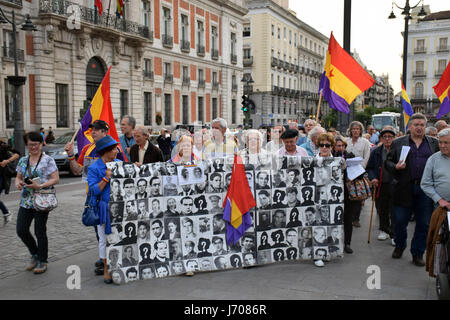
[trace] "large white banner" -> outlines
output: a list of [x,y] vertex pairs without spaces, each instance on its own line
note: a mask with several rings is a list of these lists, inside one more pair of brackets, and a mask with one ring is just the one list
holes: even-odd
[[192,272],[219,270],[272,263],[287,260],[305,260],[322,259],[326,261],[343,254],[344,187],[343,182],[343,162],[341,158],[284,157],[261,154],[243,157],[248,181],[257,204],[250,212],[252,219],[252,226],[240,240],[239,244],[231,245],[226,244],[226,222],[222,219],[224,198],[231,179],[233,157],[212,159],[198,162],[194,165],[176,165],[172,163],[157,163],[144,165],[139,168],[131,163],[116,162],[107,164],[113,172],[111,182],[110,214],[112,234],[108,236],[107,251],[107,260],[114,282],[119,284],[142,279],[160,278]]

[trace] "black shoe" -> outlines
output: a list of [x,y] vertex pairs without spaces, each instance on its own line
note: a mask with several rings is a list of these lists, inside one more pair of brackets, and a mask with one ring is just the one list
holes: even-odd
[[95,275],[99,276],[104,274],[104,268],[103,266],[99,268],[96,268],[94,272],[95,272]]
[[401,258],[403,253],[404,249],[396,247],[393,252],[392,254],[392,258],[397,259]]
[[344,248],[344,252],[350,254],[354,253],[353,252],[353,251],[350,246],[351,245],[345,245]]
[[104,260],[100,259],[99,260],[95,262],[95,267],[98,268],[102,267],[103,269],[103,261]]
[[423,256],[413,256],[413,264],[419,267],[421,267],[425,266],[425,263],[422,257]]
[[359,222],[360,221],[355,221],[352,223],[354,227],[360,228],[361,226]]
[[111,278],[109,279],[104,278],[104,283],[107,284],[112,284],[113,282],[113,280]]

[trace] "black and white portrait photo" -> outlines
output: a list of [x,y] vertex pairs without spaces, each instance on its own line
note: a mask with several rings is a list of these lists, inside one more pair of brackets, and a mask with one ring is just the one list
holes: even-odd
[[287,189],[273,189],[272,192],[273,192],[272,203],[272,209],[283,208],[287,207],[286,190]]
[[329,183],[331,178],[331,168],[328,166],[323,166],[321,167],[316,167],[315,170],[315,181],[317,186],[321,186],[325,185]]
[[286,190],[287,197],[286,198],[286,207],[292,208],[301,206],[300,198],[299,193],[299,188],[295,187],[288,187]]
[[162,196],[162,176],[154,176],[149,179],[149,197],[158,197]]
[[255,187],[257,190],[260,189],[271,189],[270,175],[270,171],[256,171],[256,180]]
[[175,163],[171,162],[166,162],[165,165],[165,169],[166,175],[171,176],[176,176],[177,174],[177,165]]
[[257,208],[261,210],[266,210],[271,209],[271,197],[270,190],[260,190],[255,193],[257,193],[257,197],[256,201],[257,205]]
[[300,178],[300,173],[299,169],[287,169],[286,172],[287,179],[286,186],[289,187],[298,187],[301,185]]
[[311,186],[305,186],[300,188],[300,196],[301,206],[310,206],[315,204],[315,187]]
[[297,260],[298,258],[298,248],[294,247],[290,247],[286,249],[286,259],[289,260]]
[[318,225],[316,214],[316,207],[314,206],[307,206],[304,213],[305,219],[305,226],[313,226]]
[[262,231],[269,230],[272,228],[271,219],[271,211],[269,210],[258,210],[257,213],[256,230],[258,231]]
[[313,246],[326,246],[328,245],[328,241],[327,236],[328,238],[327,232],[327,228],[323,226],[314,226],[316,227],[312,227],[313,237]]
[[285,228],[286,226],[286,213],[285,209],[275,209],[273,210],[272,211],[272,228]]
[[223,173],[219,172],[214,172],[210,174],[208,174],[208,185],[207,192],[210,193],[221,193],[226,191],[224,187],[224,178]]
[[188,184],[190,185],[200,183],[202,183],[206,181],[206,177],[202,163],[199,164],[194,166],[179,166],[177,167],[178,173],[178,182],[180,186]]
[[110,214],[110,221],[112,224],[115,223],[121,223],[123,220],[124,206],[124,202],[111,202],[110,200],[109,204]]
[[282,170],[278,171],[272,171],[272,187],[275,188],[285,188],[286,186],[286,172],[285,170]]
[[130,245],[126,245],[122,247],[122,264],[121,262],[122,267],[126,267],[135,266],[139,263],[138,262],[137,245],[131,244]]
[[163,195],[164,197],[171,196],[176,196],[178,193],[178,179],[176,175],[174,176],[164,176],[162,177],[163,181]]
[[123,163],[124,178],[135,178],[136,176],[136,171],[137,167],[132,163]]
[[135,198],[136,191],[135,188],[134,179],[130,178],[125,178],[127,179],[123,179],[123,196],[124,200],[136,199]]
[[285,211],[288,213],[288,221],[286,225],[287,228],[300,227],[303,225],[302,218],[300,215],[300,212],[298,207],[293,207],[295,208],[289,208]]
[[319,205],[318,208],[318,224],[321,225],[329,225],[330,223],[330,209],[329,205],[325,205]]
[[315,176],[316,176],[314,167],[309,167],[305,168],[302,168],[301,173],[301,184],[305,186],[308,185],[315,185]]
[[344,194],[343,187],[339,185],[335,185],[333,184],[327,186],[328,194],[328,203],[331,204],[336,204],[343,203],[344,201]]
[[172,217],[170,218],[165,218],[164,221],[164,240],[171,240],[180,239],[181,237],[180,219],[176,217]]
[[143,280],[147,280],[156,278],[155,270],[153,265],[140,265],[139,267],[139,271],[140,279]]
[[258,264],[267,264],[272,263],[272,259],[271,250],[261,250],[263,251],[258,251],[257,256],[257,260]]
[[117,179],[111,179],[110,185],[111,187],[110,201],[118,202],[119,201],[123,201],[124,199],[123,195],[122,186],[121,180]]

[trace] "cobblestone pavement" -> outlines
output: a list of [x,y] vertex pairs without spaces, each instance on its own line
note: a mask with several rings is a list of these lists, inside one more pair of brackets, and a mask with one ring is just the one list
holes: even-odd
[[[94,229],[83,226],[81,222],[82,209],[85,199],[85,194],[84,183],[81,182],[70,186],[57,186],[57,195],[59,203],[58,207],[50,213],[47,225],[47,230],[49,245],[49,255],[48,259],[49,263],[60,260],[64,258],[90,249],[97,248],[97,243]],[[13,214],[12,221],[3,228],[3,217],[0,221],[0,260],[0,279],[9,277],[23,271],[30,258],[28,250],[16,234],[16,228],[17,214],[19,207],[19,193],[13,195],[9,195],[6,201],[2,199],[9,210]],[[34,235],[34,222],[29,229]]]

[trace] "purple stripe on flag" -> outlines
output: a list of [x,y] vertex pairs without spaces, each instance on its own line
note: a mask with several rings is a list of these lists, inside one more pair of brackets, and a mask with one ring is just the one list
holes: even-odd
[[[438,112],[436,118],[437,116],[437,120],[438,119],[443,116],[447,114],[450,110],[450,100],[449,96],[448,96],[443,99],[443,100],[440,108]],[[450,90],[449,91],[450,93]]]
[[80,129],[78,132],[77,136],[77,140],[78,152],[81,152],[82,148],[86,145],[91,143],[90,142],[86,137],[84,134],[89,128],[89,126],[92,122],[92,116],[90,111],[92,105],[90,105],[83,118],[80,123]]
[[224,210],[223,217],[224,220],[227,221],[227,234],[226,236],[227,240],[227,244],[236,244],[244,234],[252,225],[252,220],[250,214],[248,212],[242,216],[242,224],[236,229],[230,224],[231,218],[231,203],[229,198],[227,198]]
[[319,93],[322,88],[323,92],[322,95],[328,103],[329,103],[330,107],[338,111],[343,112],[348,114],[349,112],[349,107],[347,101],[343,98],[338,95],[333,91],[330,88],[330,82],[328,78],[327,76],[326,78],[325,71],[321,78],[319,86]]

